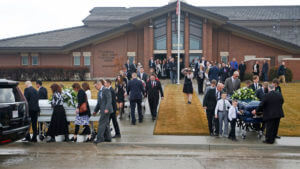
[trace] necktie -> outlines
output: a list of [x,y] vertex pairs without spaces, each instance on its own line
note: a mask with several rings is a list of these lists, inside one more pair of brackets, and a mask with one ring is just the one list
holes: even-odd
[[152,80],[152,89],[154,86],[154,82]]
[[223,112],[225,113],[226,112],[226,108],[225,99],[223,101]]

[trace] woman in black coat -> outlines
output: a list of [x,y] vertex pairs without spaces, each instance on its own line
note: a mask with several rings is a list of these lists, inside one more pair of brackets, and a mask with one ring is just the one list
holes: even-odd
[[[85,92],[78,83],[74,83],[72,86],[73,90],[74,90],[78,93],[77,95],[78,105],[76,111],[75,126],[75,133],[71,140],[72,141],[76,142],[77,140],[77,136],[81,125],[84,126],[84,129],[82,133],[88,135],[88,139],[84,142],[90,142],[91,140],[91,131],[89,125],[89,119],[91,115],[89,106],[87,96]],[[84,112],[80,112],[80,107],[84,104],[86,104],[87,110]]]
[[126,87],[126,83],[123,79],[121,75],[118,75],[115,84],[116,100],[119,110],[120,115],[120,119],[122,119],[122,115],[124,114],[124,109],[125,97]]
[[184,78],[184,84],[183,91],[186,95],[188,100],[188,104],[192,104],[191,103],[193,92],[193,86],[192,84],[193,74],[191,70],[192,69],[186,68],[182,70],[182,75],[183,73],[185,77]]
[[51,89],[53,93],[51,104],[53,111],[49,127],[46,135],[49,136],[51,136],[51,139],[46,142],[55,142],[55,136],[60,135],[65,135],[65,140],[66,142],[69,141],[68,130],[68,125],[66,117],[66,113],[64,108],[63,105],[63,98],[61,94],[62,91],[60,86],[56,84],[52,84],[51,87]]

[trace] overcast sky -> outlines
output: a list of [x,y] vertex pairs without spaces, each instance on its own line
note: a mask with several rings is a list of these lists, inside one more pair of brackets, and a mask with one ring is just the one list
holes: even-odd
[[[170,0],[0,0],[0,39],[35,33],[58,29],[70,27],[79,26],[83,24],[82,21],[85,17],[89,15],[89,11],[94,7],[117,6],[129,7],[144,6],[162,6],[167,4]],[[198,6],[247,6],[270,5],[300,5],[300,0],[228,0],[186,0],[187,3]]]

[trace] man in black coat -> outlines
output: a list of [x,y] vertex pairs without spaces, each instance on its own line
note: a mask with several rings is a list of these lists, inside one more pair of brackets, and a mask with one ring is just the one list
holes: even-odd
[[215,135],[218,135],[219,133],[219,127],[218,119],[214,119],[215,111],[215,109],[217,102],[221,97],[222,91],[224,87],[225,86],[221,83],[218,83],[217,87],[211,88],[208,90],[204,97],[203,103],[203,107],[206,111],[207,118],[208,122],[209,131],[211,136],[214,135],[213,130],[213,120],[215,120]]
[[159,80],[156,80],[156,76],[153,74],[152,74],[146,85],[146,95],[148,96],[148,100],[153,122],[156,118],[157,114],[157,109],[159,101],[159,91],[161,95],[162,100],[164,96],[161,84]]
[[39,100],[40,99],[48,99],[48,93],[46,88],[42,86],[42,81],[41,80],[37,80],[36,82],[36,86],[38,89]]
[[155,69],[156,67],[155,62],[153,56],[152,56],[149,61],[149,70],[151,68]]
[[225,63],[222,63],[222,67],[219,72],[220,77],[220,81],[223,83],[224,83],[226,79],[230,76],[230,70],[226,65]]
[[268,81],[268,77],[269,67],[268,63],[265,59],[263,62],[262,73],[262,77],[263,81]]
[[111,91],[112,101],[113,112],[110,115],[109,121],[111,121],[112,120],[115,131],[115,136],[111,137],[114,138],[119,138],[121,137],[120,130],[116,115],[117,108],[116,99],[116,95],[114,90],[111,85],[111,80],[107,79],[105,84],[106,88],[107,88]]
[[142,102],[143,96],[145,92],[145,90],[142,81],[138,80],[137,78],[137,74],[135,73],[133,73],[132,76],[133,79],[129,81],[127,88],[127,94],[129,95],[131,112],[132,124],[133,125],[137,124],[136,123],[135,112],[136,104],[138,108],[139,122],[141,123],[143,122],[142,107]]
[[140,73],[139,71],[138,76],[139,79],[144,81],[146,83],[148,79],[148,75],[144,72],[144,68],[142,66],[140,69]]
[[33,136],[34,137],[30,138],[30,135],[29,130],[24,140],[22,141],[26,141],[37,142],[37,122],[38,114],[40,110],[39,105],[39,96],[37,90],[32,87],[32,83],[30,81],[26,81],[25,83],[26,87],[24,91],[24,95],[28,103],[29,113],[31,119],[31,123],[33,132]]
[[265,96],[256,109],[252,111],[252,114],[256,114],[259,112],[263,112],[263,119],[265,123],[266,127],[266,140],[263,142],[269,144],[273,144],[277,135],[279,124],[281,118],[284,117],[284,114],[282,106],[284,102],[284,100],[281,94],[280,93],[275,91],[275,87],[271,84],[269,87],[269,93],[265,95]]
[[253,84],[252,84],[248,87],[253,90],[255,92],[263,86],[260,84],[259,83],[259,76],[258,75],[254,75],[253,78]]
[[239,65],[240,77],[241,81],[244,81],[244,77],[246,70],[246,65],[243,60],[242,62],[241,60],[241,64]]

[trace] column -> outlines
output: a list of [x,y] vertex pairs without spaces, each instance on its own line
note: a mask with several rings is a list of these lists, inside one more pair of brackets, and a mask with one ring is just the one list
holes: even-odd
[[172,26],[171,15],[169,12],[167,19],[167,57],[171,57],[172,53]]
[[184,39],[184,46],[185,54],[185,58],[184,63],[185,61],[185,67],[189,67],[189,47],[190,49],[189,44],[189,17],[187,12],[185,16],[185,20],[184,25],[185,23],[185,29],[183,30],[185,30],[184,34],[185,32]]

